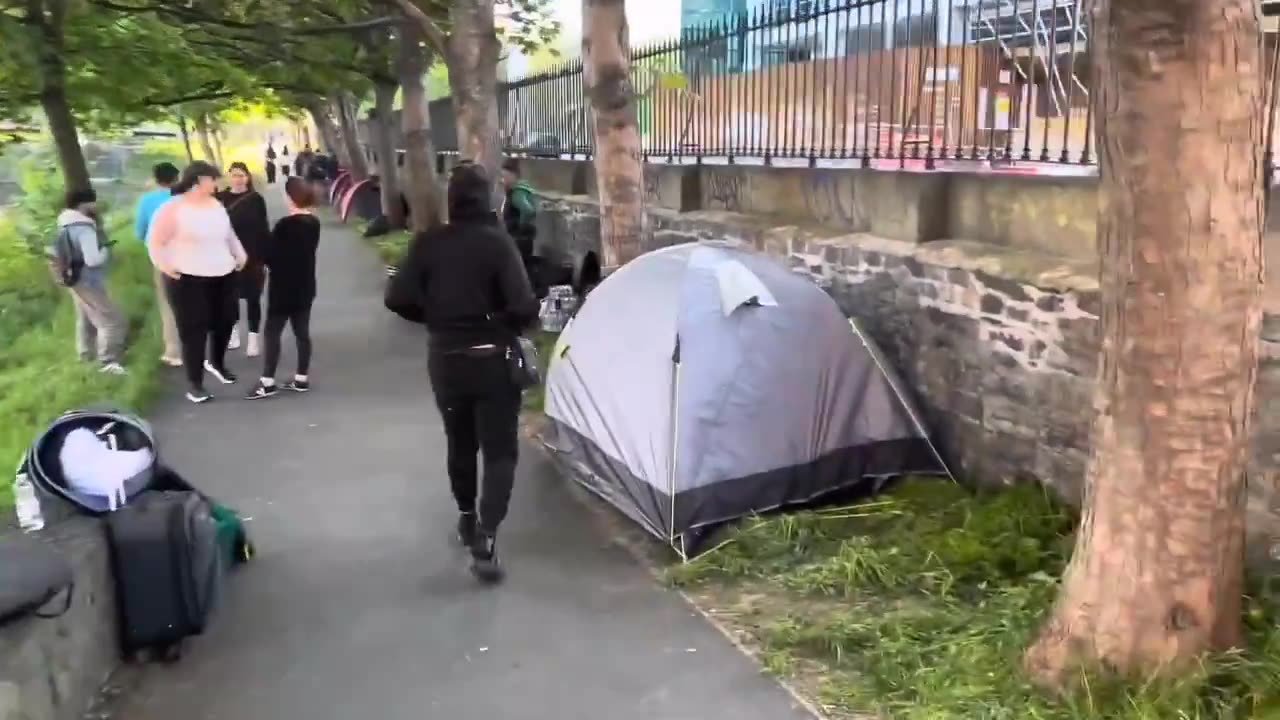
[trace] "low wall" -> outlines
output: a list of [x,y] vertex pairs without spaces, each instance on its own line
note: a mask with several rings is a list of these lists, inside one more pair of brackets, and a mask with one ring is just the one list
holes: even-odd
[[[51,544],[72,563],[75,580],[71,608],[61,617],[49,619],[30,617],[0,627],[0,720],[79,720],[110,674],[119,664],[114,588],[110,572],[108,549],[100,522],[91,518],[77,517],[50,526],[35,537]],[[17,531],[0,527],[0,534]]]
[[[684,165],[648,164],[645,176],[645,193],[649,207],[686,212],[718,210],[771,217],[777,222],[836,228],[846,232],[867,232],[891,239],[917,243],[951,239],[973,240],[1003,247],[1043,251],[1079,259],[1096,258],[1095,223],[1097,196],[1096,179],[1037,176],[1001,176],[988,173],[917,173],[854,169],[819,169],[733,165]],[[539,191],[597,197],[595,172],[589,161],[525,158],[522,163],[524,177]]]
[[[1089,443],[1091,394],[1099,346],[1099,299],[1096,264],[1090,260],[1056,256],[1038,251],[960,240],[919,243],[808,225],[780,224],[774,219],[724,211],[679,212],[658,207],[651,212],[652,247],[709,238],[740,240],[779,258],[826,289],[849,315],[858,318],[914,390],[936,442],[957,473],[977,483],[1005,484],[1034,479],[1072,503],[1080,500]],[[1280,316],[1268,316],[1249,500],[1251,546],[1255,559],[1264,559],[1280,529],[1274,490],[1280,465],[1280,401],[1272,411],[1270,399],[1280,400]],[[547,194],[541,213],[541,245],[548,254],[599,252],[598,206],[590,196]]]

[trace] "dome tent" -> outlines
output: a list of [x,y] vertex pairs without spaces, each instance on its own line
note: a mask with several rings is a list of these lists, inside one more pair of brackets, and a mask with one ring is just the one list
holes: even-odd
[[696,243],[657,250],[630,262],[597,286],[558,339],[547,375],[545,408],[552,427],[546,444],[572,477],[686,556],[695,550],[702,531],[739,517],[813,500],[836,491],[858,488],[877,490],[884,479],[907,474],[941,474],[947,471],[880,353],[820,288],[766,256],[730,244]]

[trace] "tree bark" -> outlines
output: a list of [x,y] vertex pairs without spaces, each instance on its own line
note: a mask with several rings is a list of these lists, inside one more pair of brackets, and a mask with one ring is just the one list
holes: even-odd
[[179,113],[177,117],[181,137],[187,157],[188,163],[194,162],[194,155],[192,150],[189,130],[186,117]]
[[339,126],[339,134],[346,153],[347,168],[356,182],[369,178],[369,172],[364,153],[360,145],[355,122],[351,112],[351,102],[343,93],[336,97],[334,104]]
[[496,208],[502,196],[498,173],[501,156],[497,99],[497,69],[500,53],[500,44],[495,31],[494,0],[452,0],[449,11],[451,31],[447,39],[445,56],[457,127],[460,158],[482,165],[494,181],[494,200]]
[[370,129],[378,157],[379,182],[383,215],[387,218],[390,227],[398,229],[405,227],[405,214],[398,175],[397,156],[391,124],[395,97],[399,88],[397,82],[380,80],[375,85],[375,108],[370,115]]
[[347,157],[345,147],[339,139],[339,131],[332,116],[331,110],[326,103],[316,101],[309,104],[307,108],[317,128],[324,146],[324,151],[335,155],[342,166],[349,167],[349,161]]
[[1241,644],[1245,476],[1256,375],[1262,287],[1263,151],[1262,52],[1257,2],[1250,0],[1097,0],[1093,27],[1098,59],[1095,81],[1101,162],[1102,352],[1094,399],[1093,447],[1088,465],[1084,518],[1057,607],[1025,659],[1029,672],[1050,686],[1066,683],[1078,667],[1100,665],[1123,674],[1177,672],[1208,652],[1230,649]]
[[583,37],[582,44],[584,89],[593,109],[596,152],[594,156],[601,210],[602,264],[605,273],[641,255],[645,233],[643,165],[633,84],[630,75],[629,31],[625,13],[625,0],[583,0]]
[[413,232],[422,232],[441,223],[443,209],[432,141],[427,98],[423,78],[428,66],[426,50],[420,46],[421,35],[406,26],[401,33],[397,63],[402,95],[401,121],[405,147],[405,194],[410,209],[409,220]]
[[66,61],[64,35],[66,8],[65,0],[51,0],[46,3],[37,3],[35,9],[40,11],[40,17],[31,16],[39,35],[38,39],[40,78],[40,101],[56,150],[65,186],[68,191],[90,189],[92,185],[88,168],[79,139],[77,127],[66,92]]
[[203,114],[199,114],[195,120],[195,126],[197,137],[206,160],[216,166],[221,166],[220,160],[215,152],[211,139],[208,118]]
[[228,166],[223,150],[222,133],[221,123],[215,121],[211,122],[210,134],[214,152],[217,159],[217,166],[224,169]]

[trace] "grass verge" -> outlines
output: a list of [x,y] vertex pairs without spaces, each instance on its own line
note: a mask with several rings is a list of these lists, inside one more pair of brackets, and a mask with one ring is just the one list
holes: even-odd
[[[110,280],[111,293],[129,323],[129,346],[125,361],[130,374],[120,377],[101,374],[95,364],[80,362],[76,354],[74,307],[67,292],[54,286],[44,261],[31,252],[31,239],[22,235],[43,229],[53,217],[27,218],[31,227],[24,231],[15,224],[0,228],[0,419],[0,472],[15,467],[35,436],[61,413],[75,408],[106,403],[138,411],[145,410],[155,395],[162,378],[159,361],[162,343],[158,326],[152,321],[155,299],[151,265],[144,247],[132,236],[131,203],[141,186],[136,183],[114,183],[102,193],[116,199],[106,227],[116,243]],[[0,511],[12,506],[10,475],[0,475]],[[145,153],[135,158],[133,164],[148,171],[151,163],[165,158],[162,154]],[[61,192],[41,188],[47,198],[32,200],[55,209]]]
[[768,671],[787,679],[834,718],[902,718],[910,720],[1084,720],[1227,720],[1280,717],[1280,633],[1275,592],[1261,586],[1249,599],[1250,651],[1215,658],[1196,674],[1177,683],[1132,684],[1084,680],[1077,694],[1054,700],[1037,691],[1021,674],[1020,657],[1052,603],[1071,548],[1073,517],[1032,486],[976,495],[945,481],[910,481],[886,496],[851,507],[752,519],[730,533],[723,545],[687,564],[667,569],[666,576],[755,650]]

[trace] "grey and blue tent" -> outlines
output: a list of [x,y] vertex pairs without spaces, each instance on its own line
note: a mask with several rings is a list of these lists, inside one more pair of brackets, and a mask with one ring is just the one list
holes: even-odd
[[947,471],[896,377],[874,345],[818,286],[765,255],[729,243],[695,243],[660,249],[628,263],[594,289],[557,341],[547,372],[545,409],[551,422],[546,444],[569,475],[688,557],[705,529],[752,514],[816,500],[837,490],[876,489],[888,478],[909,474],[939,474]]

